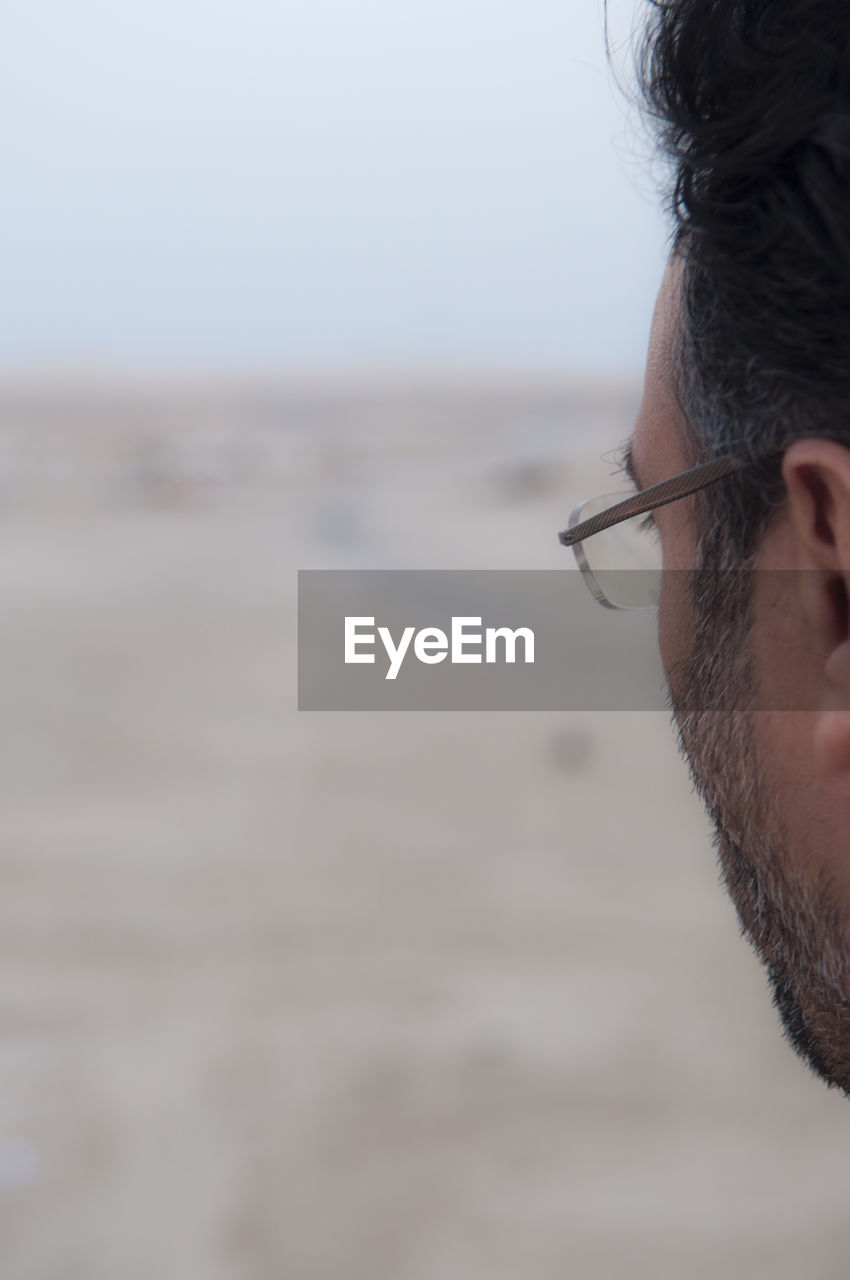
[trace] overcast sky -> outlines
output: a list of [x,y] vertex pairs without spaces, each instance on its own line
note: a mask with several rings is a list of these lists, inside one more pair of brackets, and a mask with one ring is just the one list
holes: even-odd
[[[64,362],[171,365],[518,364],[633,373],[643,362],[650,309],[664,258],[665,234],[643,140],[605,68],[602,0],[298,0],[39,0],[9,0],[0,52],[0,135],[3,163],[0,365]],[[613,35],[624,36],[642,3],[613,3]]]

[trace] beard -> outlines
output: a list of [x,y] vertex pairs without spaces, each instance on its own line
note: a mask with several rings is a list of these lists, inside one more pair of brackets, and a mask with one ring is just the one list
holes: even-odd
[[808,1066],[829,1084],[850,1095],[850,933],[837,895],[825,874],[804,876],[793,855],[779,810],[777,785],[771,786],[759,755],[757,679],[749,653],[755,574],[744,570],[700,569],[689,585],[694,629],[690,654],[669,674],[669,703],[678,728],[679,746],[688,763],[693,782],[715,826],[714,838],[722,879],[735,906],[742,930],[765,966],[786,1037]]

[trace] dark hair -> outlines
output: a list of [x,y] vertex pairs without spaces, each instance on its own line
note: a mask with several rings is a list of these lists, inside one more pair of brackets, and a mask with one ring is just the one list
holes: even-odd
[[729,450],[753,460],[744,472],[705,495],[713,522],[723,519],[738,557],[750,553],[783,497],[778,461],[755,462],[791,436],[817,433],[850,444],[850,0],[650,0],[652,9],[637,62],[642,97],[674,168],[669,201],[675,224],[674,243],[683,260],[679,394],[688,426],[690,451],[698,461]]

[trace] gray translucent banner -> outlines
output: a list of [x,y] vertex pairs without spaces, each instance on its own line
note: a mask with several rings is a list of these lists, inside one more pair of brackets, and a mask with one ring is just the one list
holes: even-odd
[[350,711],[393,710],[659,710],[666,706],[664,678],[657,648],[657,614],[651,609],[616,611],[601,608],[592,598],[578,571],[300,571],[299,576],[299,646],[298,701],[301,710]]
[[[657,640],[658,612],[652,608],[609,609],[594,600],[582,573],[571,571],[302,571],[299,575],[299,707],[304,710],[615,710],[659,710],[669,704]],[[659,598],[677,717],[703,711],[814,711],[850,707],[850,605],[843,571],[713,571],[609,572],[589,584],[599,598],[633,604]]]

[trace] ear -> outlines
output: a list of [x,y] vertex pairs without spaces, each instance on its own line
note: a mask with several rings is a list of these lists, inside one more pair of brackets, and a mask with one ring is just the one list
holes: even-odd
[[829,439],[813,438],[797,440],[784,453],[782,471],[787,497],[787,511],[793,548],[792,562],[798,571],[795,595],[815,636],[815,652],[823,657],[823,701],[817,734],[817,750],[834,769],[850,769],[850,449]]
[[798,541],[800,567],[817,568],[850,577],[850,449],[832,440],[813,438],[794,441],[785,452],[782,469],[787,496],[789,516]]

